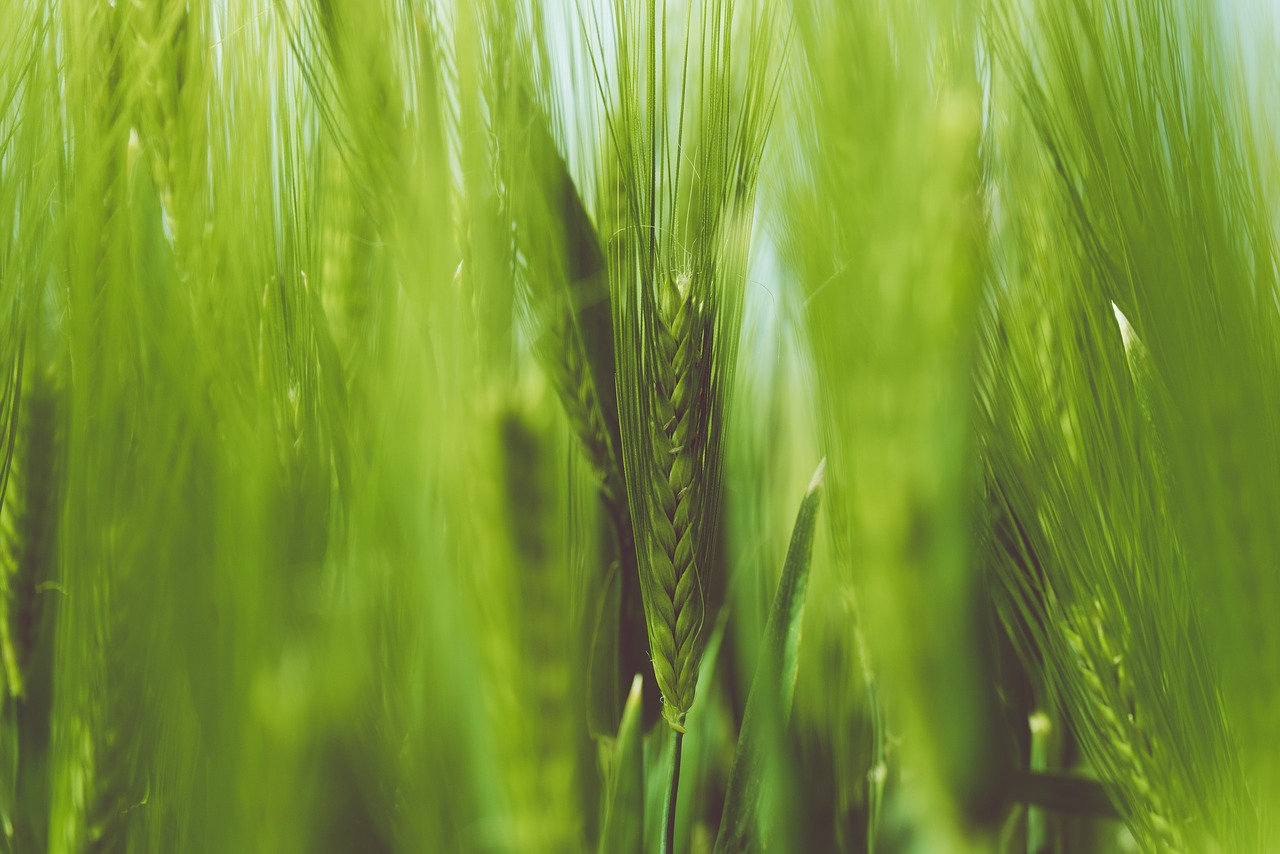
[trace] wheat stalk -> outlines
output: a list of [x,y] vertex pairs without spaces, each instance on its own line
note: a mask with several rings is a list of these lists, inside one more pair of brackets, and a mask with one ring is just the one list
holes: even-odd
[[[535,69],[546,49],[533,10],[520,7],[483,6],[480,13],[493,39],[513,54],[489,71],[483,88],[493,116],[495,191],[501,221],[511,222],[510,242],[499,247],[509,253],[507,262],[525,326],[535,341],[534,350],[563,407],[570,426],[598,482],[607,506],[618,508],[622,481],[617,460],[616,412],[613,407],[612,366],[604,364],[613,349],[608,310],[595,301],[604,264],[600,242],[554,135],[558,115],[543,89],[547,83]],[[509,91],[512,66],[521,68],[529,83]]]
[[662,595],[654,598],[654,666],[673,728],[682,729],[684,714],[692,703],[696,670],[694,642],[704,618],[704,604],[695,557],[701,517],[696,495],[702,467],[696,451],[706,440],[696,434],[695,402],[707,399],[708,391],[699,381],[700,343],[705,334],[706,323],[692,303],[688,275],[667,278],[660,306],[657,340],[659,358],[655,365],[653,444],[655,475],[651,480],[658,510],[651,523],[656,547],[651,554],[650,568]]
[[[658,2],[615,7],[612,24],[619,42],[618,63],[610,67],[602,55],[592,58],[606,114],[609,163],[601,170],[599,209],[604,220],[613,316],[621,449],[653,666],[667,722],[679,734],[694,698],[710,560],[717,528],[725,411],[733,381],[758,168],[777,90],[772,14],[760,6],[723,0],[703,0],[691,10],[691,20],[702,19],[679,51],[668,55]],[[673,110],[664,93],[670,70],[681,97]],[[735,25],[742,24],[747,38],[738,46]]]
[[618,472],[615,453],[610,440],[594,382],[589,370],[583,345],[574,327],[572,317],[566,312],[545,323],[538,345],[539,359],[563,407],[568,423],[597,479],[606,501],[616,501],[619,496],[620,477]]
[[160,0],[148,0],[128,5],[129,32],[138,63],[140,92],[137,107],[137,121],[141,130],[141,143],[145,149],[153,180],[161,197],[164,210],[171,215],[175,207],[176,183],[181,166],[179,161],[186,153],[175,147],[172,142],[179,137],[180,108],[183,95],[182,89],[188,75],[188,21],[190,14],[185,4],[165,3]]
[[637,549],[654,672],[664,700],[664,716],[675,731],[683,733],[685,717],[693,701],[705,605],[703,568],[708,560],[716,524],[715,501],[718,495],[722,410],[725,392],[723,376],[712,369],[730,364],[728,355],[714,350],[717,292],[713,287],[698,288],[690,272],[665,277],[661,294],[644,298],[643,324],[650,334],[626,339],[643,354],[626,370],[624,387],[631,398],[623,409],[628,493],[633,520],[640,542]]
[[[1122,781],[1123,791],[1129,795],[1130,819],[1136,821],[1161,851],[1175,852],[1188,850],[1185,840],[1170,819],[1170,811],[1146,772],[1154,756],[1153,734],[1141,730],[1140,704],[1138,692],[1124,667],[1122,656],[1115,654],[1100,616],[1091,621],[1095,639],[1091,644],[1064,619],[1059,620],[1059,628],[1079,668],[1078,686],[1083,697],[1082,705],[1101,744],[1105,744],[1118,767],[1112,779]],[[1113,669],[1105,671],[1096,666],[1098,661],[1111,662]],[[1076,608],[1077,620],[1086,619]]]

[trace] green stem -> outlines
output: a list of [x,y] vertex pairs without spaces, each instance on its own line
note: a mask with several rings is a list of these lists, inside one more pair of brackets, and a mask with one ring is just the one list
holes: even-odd
[[[1029,728],[1031,736],[1031,749],[1030,764],[1032,773],[1044,772],[1049,766],[1049,753],[1052,736],[1052,725],[1050,717],[1042,711],[1037,711],[1029,717]],[[1046,810],[1039,805],[1029,804],[1027,811],[1027,854],[1036,854],[1049,848],[1049,841]]]
[[674,844],[677,798],[682,753],[683,733],[674,730],[674,749],[672,765],[672,771],[666,815],[664,839],[662,847],[664,854],[674,854]]

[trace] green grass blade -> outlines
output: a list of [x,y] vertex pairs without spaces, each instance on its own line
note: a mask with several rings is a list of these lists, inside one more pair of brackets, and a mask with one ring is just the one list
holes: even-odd
[[714,849],[717,854],[746,850],[759,831],[762,802],[766,797],[766,772],[769,753],[775,749],[790,712],[798,669],[798,656],[817,517],[821,501],[825,466],[825,459],[819,466],[799,509],[782,573],[771,609],[728,783],[720,827]]
[[614,748],[605,821],[598,848],[599,854],[640,854],[643,850],[645,791],[644,745],[642,719],[642,704],[643,678],[636,674],[631,685]]

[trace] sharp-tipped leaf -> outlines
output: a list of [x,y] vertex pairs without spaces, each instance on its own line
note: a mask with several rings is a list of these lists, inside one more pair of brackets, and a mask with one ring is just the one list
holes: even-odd
[[642,714],[643,679],[638,673],[633,679],[615,744],[605,823],[598,850],[602,854],[641,854],[643,847],[645,785]]
[[727,788],[719,832],[714,849],[717,854],[751,849],[760,827],[759,819],[764,793],[766,766],[770,752],[776,749],[781,732],[790,713],[799,660],[798,655],[818,510],[821,502],[825,464],[825,459],[818,468],[798,512],[783,570],[765,629],[765,636],[747,704]]

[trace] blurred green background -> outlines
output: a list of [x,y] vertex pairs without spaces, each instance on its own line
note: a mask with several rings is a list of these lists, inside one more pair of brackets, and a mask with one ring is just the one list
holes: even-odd
[[[1280,851],[1280,628],[1280,157],[1274,8],[1185,0],[0,0],[0,852],[36,852],[1069,852]],[[653,672],[636,553],[651,534],[634,502],[628,337],[617,328],[645,241],[676,260],[710,254],[736,354],[714,364],[725,402],[709,424],[707,558],[698,568],[704,647],[668,835],[672,742]],[[658,229],[623,189],[649,182],[670,225]]]

